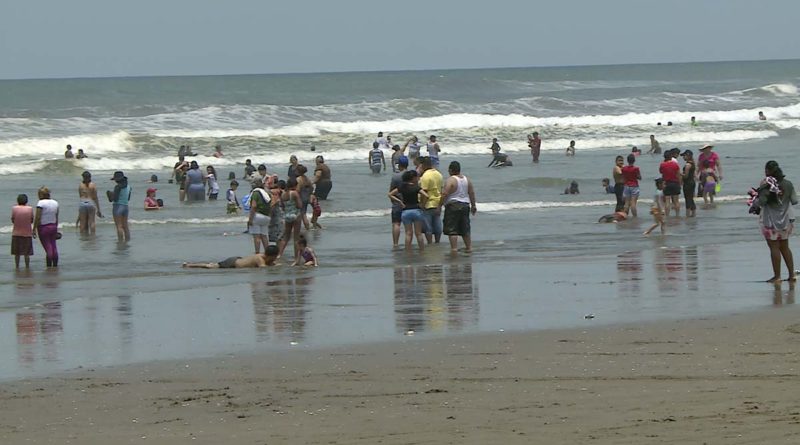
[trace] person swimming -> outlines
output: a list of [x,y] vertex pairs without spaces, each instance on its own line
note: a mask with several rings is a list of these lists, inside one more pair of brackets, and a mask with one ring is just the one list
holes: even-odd
[[611,214],[604,215],[599,218],[598,223],[616,223],[621,221],[625,221],[627,219],[627,215],[622,211],[618,211]]
[[567,188],[565,189],[564,194],[579,194],[579,186],[577,182],[578,181],[573,180]]

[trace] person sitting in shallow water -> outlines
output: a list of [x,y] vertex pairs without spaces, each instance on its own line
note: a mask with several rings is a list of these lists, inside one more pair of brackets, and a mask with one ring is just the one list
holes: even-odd
[[500,147],[495,138],[491,147],[490,148],[492,152],[493,157],[491,163],[486,167],[498,167],[513,166],[513,164],[507,155],[500,152]]
[[192,263],[184,262],[182,267],[187,268],[222,269],[245,268],[256,268],[269,267],[274,265],[278,252],[278,246],[271,245],[266,247],[265,254],[256,254],[243,257],[231,257],[219,262],[197,263]]
[[621,221],[625,221],[627,219],[627,215],[623,211],[619,211],[611,214],[604,215],[599,218],[598,223],[616,223]]
[[565,189],[564,194],[579,194],[579,186],[577,182],[573,180],[567,188]]

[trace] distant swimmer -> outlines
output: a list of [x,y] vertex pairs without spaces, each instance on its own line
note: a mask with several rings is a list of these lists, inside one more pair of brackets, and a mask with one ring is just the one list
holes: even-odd
[[191,153],[191,149],[189,145],[181,145],[178,151],[178,157],[183,156],[194,156],[197,154],[192,152]]
[[214,153],[212,155],[216,158],[221,158],[224,156],[221,145],[217,145],[216,144]]
[[695,116],[692,116],[690,120],[690,125],[693,127],[698,126],[699,124],[696,120]]
[[74,154],[72,151],[72,146],[68,144],[66,147],[66,152],[65,150],[64,156],[66,159],[70,159],[74,158]]
[[762,111],[759,111],[758,114],[758,119],[763,121],[768,120]]
[[265,254],[256,254],[243,257],[231,257],[219,262],[197,263],[192,263],[184,262],[182,267],[187,268],[222,269],[245,268],[260,268],[274,266],[278,251],[278,246],[271,245],[266,248]]
[[573,180],[567,188],[565,189],[564,194],[580,194],[579,190],[579,186],[577,181]]
[[610,194],[614,194],[615,192],[615,188],[610,183],[610,179],[608,178],[603,178],[601,182],[601,184],[605,193]]
[[599,218],[598,223],[614,223],[627,220],[627,216],[624,212],[618,211],[611,214],[604,215]]
[[662,150],[658,141],[656,140],[655,136],[651,134],[650,139],[651,149],[646,153],[651,154],[661,154]]
[[566,149],[566,156],[575,156],[575,141],[573,140],[571,140],[568,147]]
[[667,124],[667,126],[671,126],[673,125],[671,121],[668,121]]
[[77,154],[76,159],[84,159],[89,157],[85,154],[83,149],[78,149],[78,153]]
[[513,164],[507,155],[500,152],[500,146],[495,137],[492,146],[489,148],[492,152],[493,157],[491,163],[486,167],[499,167],[512,166]]
[[368,163],[373,174],[380,174],[381,170],[381,164],[384,172],[386,170],[386,166],[385,157],[383,151],[380,147],[379,142],[375,141],[372,146],[373,148],[369,151],[368,158]]
[[642,154],[641,149],[637,149],[639,148],[635,146],[633,146],[631,150],[631,154],[635,155],[633,156],[638,156]]

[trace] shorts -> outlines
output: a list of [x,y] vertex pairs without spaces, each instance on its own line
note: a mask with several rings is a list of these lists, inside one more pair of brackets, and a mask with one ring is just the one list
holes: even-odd
[[129,206],[127,205],[115,203],[112,206],[112,215],[116,217],[128,217],[129,215]]
[[228,202],[227,205],[227,212],[228,214],[232,214],[237,213],[237,212],[239,208],[236,203]]
[[208,196],[208,200],[217,200],[218,198],[218,193],[210,193]]
[[463,236],[470,235],[470,206],[468,203],[458,202],[454,202],[446,205],[443,223],[443,233],[446,235],[452,235]]
[[704,194],[707,193],[714,196],[716,188],[716,183],[714,182],[706,182],[703,189],[704,193]]
[[682,192],[681,188],[680,183],[676,182],[665,182],[663,192],[664,196],[679,196]]
[[422,210],[417,208],[418,209],[406,209],[402,211],[401,216],[401,220],[404,225],[409,225],[418,222],[424,222],[424,218]]
[[638,186],[627,186],[627,184],[624,188],[623,193],[623,197],[627,198],[638,197],[640,194],[640,190]]
[[381,171],[381,165],[379,164],[374,164],[370,166],[370,167],[373,174],[379,174]]
[[402,216],[403,209],[400,207],[392,207],[391,212],[391,221],[393,224],[396,223],[398,224],[402,222],[401,216]]
[[220,269],[224,269],[235,268],[235,262],[239,259],[241,259],[241,257],[230,257],[218,263],[218,265]]
[[317,183],[315,190],[315,194],[319,200],[326,200],[332,188],[332,181],[328,180],[324,180]]
[[270,223],[270,218],[264,214],[258,213],[254,213],[252,225],[249,226],[249,233],[252,235],[268,235],[268,227]]
[[79,215],[87,214],[89,215],[93,215],[96,211],[96,209],[93,202],[89,200],[82,200],[79,205]]
[[794,222],[792,221],[785,229],[781,230],[773,228],[767,227],[761,225],[761,230],[762,234],[767,241],[781,241],[789,239],[793,232]]
[[32,237],[26,236],[12,236],[11,245],[11,255],[33,255],[33,246]]
[[205,194],[205,188],[200,184],[191,184],[187,190],[187,201],[204,201],[206,197]]

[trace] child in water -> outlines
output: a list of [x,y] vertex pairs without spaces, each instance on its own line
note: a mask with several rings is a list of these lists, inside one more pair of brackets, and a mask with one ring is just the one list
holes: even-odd
[[318,222],[318,218],[322,215],[322,210],[316,195],[312,195],[310,199],[311,199],[310,203],[312,208],[312,217],[310,221],[313,229],[324,229]]
[[702,166],[703,170],[702,175],[704,176],[703,197],[705,207],[708,208],[713,205],[717,181],[717,176],[713,168],[710,167],[710,161],[704,160]]
[[650,212],[653,216],[654,220],[654,224],[644,232],[644,236],[649,236],[655,228],[660,226],[662,235],[665,235],[665,225],[664,212],[666,205],[663,192],[664,184],[662,179],[658,178],[656,181],[657,192],[654,196],[653,203]]
[[238,213],[241,209],[241,205],[236,195],[236,191],[238,188],[239,183],[235,180],[230,181],[230,188],[226,191],[227,207],[227,214],[234,214]]
[[[297,242],[299,249],[300,262],[305,266],[309,266],[318,267],[318,260],[316,255],[313,249],[308,246],[308,242],[304,234],[300,234]],[[298,260],[291,264],[294,266],[299,265]]]

